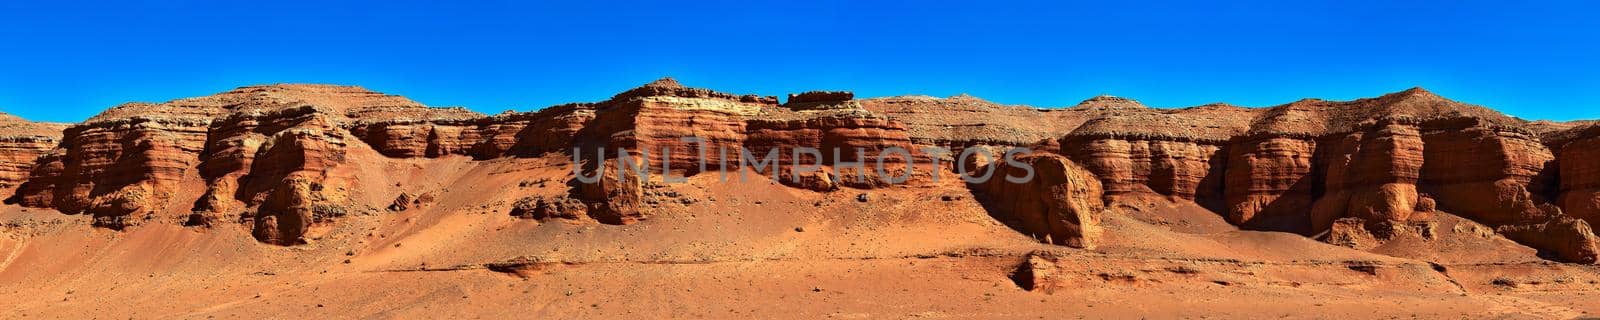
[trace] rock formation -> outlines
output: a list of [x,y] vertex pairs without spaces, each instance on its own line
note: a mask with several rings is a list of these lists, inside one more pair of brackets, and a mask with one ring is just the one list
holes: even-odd
[[1249,226],[1300,232],[1308,231],[1310,225],[1302,218],[1310,209],[1316,198],[1314,191],[1321,190],[1323,186],[1314,185],[1320,178],[1316,161],[1317,143],[1313,140],[1284,136],[1265,134],[1244,136],[1230,144],[1225,177],[1223,214],[1232,223]]
[[0,190],[7,190],[20,184],[25,181],[29,173],[33,168],[36,160],[54,148],[60,141],[62,130],[66,126],[61,124],[34,122],[25,120],[9,114],[0,113]]
[[1106,183],[1106,196],[1113,201],[1123,198],[1157,197],[1183,201],[1193,201],[1214,210],[1220,206],[1225,155],[1223,148],[1231,137],[1244,129],[1245,121],[1240,120],[1253,112],[1247,109],[1223,105],[1213,105],[1177,110],[1158,110],[1147,108],[1132,99],[1102,96],[1084,101],[1074,109],[1106,110],[1107,114],[1089,121],[1060,140],[1063,152],[1095,173]]
[[580,200],[564,196],[562,197],[528,197],[520,199],[514,204],[510,214],[518,218],[543,220],[556,219],[576,220],[588,215],[588,206]]
[[[219,109],[204,105],[182,105],[183,113],[157,114],[133,111],[139,109],[156,109],[160,107],[140,104],[130,104],[117,107],[84,123],[67,128],[58,149],[41,158],[26,182],[20,186],[13,197],[14,202],[27,206],[55,208],[65,213],[92,215],[96,225],[119,229],[171,210],[173,191],[196,179],[193,175],[205,142],[207,127],[211,119],[204,115],[221,113]],[[109,116],[122,113],[127,116]]]
[[[957,157],[969,146],[997,152],[1030,145],[1037,152],[1019,159],[1035,168],[1038,180],[1018,184],[998,179],[969,186],[985,196],[992,215],[1021,231],[1059,244],[1093,248],[1104,207],[1191,203],[1244,228],[1290,232],[1365,248],[1445,214],[1468,218],[1564,261],[1591,262],[1600,250],[1590,225],[1600,221],[1600,165],[1594,165],[1600,132],[1593,123],[1530,122],[1414,89],[1357,101],[1303,100],[1263,109],[1218,104],[1176,109],[1149,108],[1132,99],[1099,96],[1062,109],[999,105],[966,95],[947,98],[912,96],[857,100],[849,91],[819,91],[791,94],[783,102],[772,96],[737,95],[683,86],[668,77],[599,101],[488,116],[458,108],[434,108],[400,97],[348,86],[280,85],[245,87],[206,97],[117,106],[84,122],[65,128],[0,116],[0,186],[18,185],[7,202],[92,216],[96,226],[121,229],[149,222],[207,226],[240,223],[262,242],[289,245],[311,241],[317,226],[336,224],[343,215],[376,211],[395,195],[360,188],[385,178],[357,174],[354,157],[375,157],[420,166],[447,157],[473,164],[527,158],[580,159],[578,174],[600,177],[597,183],[570,185],[565,195],[527,194],[500,204],[518,217],[631,224],[652,218],[648,188],[661,179],[624,176],[614,162],[623,157],[681,177],[721,170],[752,170],[806,192],[895,187],[871,168],[883,162],[891,171],[938,162],[942,168],[990,166],[1002,177],[1023,170],[1003,161]],[[924,183],[929,172],[914,172],[908,184]],[[817,154],[795,153],[804,147],[819,150]]]
[[1557,218],[1540,223],[1502,226],[1496,230],[1511,239],[1527,244],[1555,258],[1566,261],[1592,264],[1600,261],[1600,242],[1591,226],[1585,220],[1570,218]]
[[[359,121],[396,121],[410,117],[429,119],[472,113],[459,109],[429,108],[397,96],[385,95],[354,87],[311,85],[250,86],[207,97],[176,100],[160,104],[127,103],[66,129],[60,148],[44,158],[12,198],[24,206],[51,207],[66,213],[92,214],[96,225],[120,229],[149,220],[162,220],[193,225],[209,225],[231,217],[249,224],[257,238],[270,243],[299,243],[309,225],[347,213],[345,200],[352,177],[336,175],[334,168],[344,163],[349,137],[347,127]],[[191,185],[204,185],[203,192],[193,192]]]
[[[1100,222],[1104,207],[1104,192],[1100,182],[1093,174],[1060,155],[1042,153],[1035,155],[1023,156],[1013,160],[1030,165],[1031,171],[1004,161],[995,163],[996,169],[990,178],[977,184],[975,188],[986,196],[986,206],[991,207],[998,218],[1045,242],[1081,248],[1094,248],[1102,232]],[[1007,179],[1026,177],[1031,174],[1033,178],[1017,184]]]
[[1324,196],[1314,204],[1311,212],[1312,230],[1322,230],[1331,227],[1333,220],[1347,217],[1373,222],[1401,222],[1409,220],[1418,200],[1417,183],[1422,165],[1423,143],[1417,130],[1409,120],[1387,120],[1370,125],[1361,131],[1348,134],[1325,145],[1335,157],[1327,159],[1327,176]]
[[1571,216],[1585,220],[1592,225],[1600,222],[1600,161],[1595,161],[1596,157],[1600,157],[1600,125],[1588,125],[1550,135],[1546,142],[1552,147],[1557,156],[1557,178],[1559,185],[1556,192],[1560,206]]
[[[1518,234],[1545,232],[1567,241],[1521,241],[1550,252],[1578,252],[1559,255],[1579,261],[1595,249],[1584,228],[1547,226],[1573,226],[1565,217],[1594,220],[1597,215],[1596,185],[1583,183],[1586,169],[1590,139],[1600,134],[1589,126],[1523,121],[1480,107],[1448,100],[1421,89],[1412,89],[1376,98],[1342,102],[1309,99],[1264,109],[1248,109],[1219,104],[1180,109],[1149,109],[1130,99],[1104,96],[1087,100],[1074,107],[1058,110],[1000,106],[967,97],[943,99],[912,97],[869,99],[867,106],[906,121],[915,143],[939,146],[1025,146],[1023,137],[1058,136],[1058,149],[1103,181],[1107,203],[1135,206],[1152,202],[1194,202],[1245,228],[1296,232],[1307,235],[1326,234],[1330,242],[1369,236],[1373,242],[1430,219],[1435,212],[1453,213]],[[1004,128],[1014,140],[989,138],[987,128]],[[1023,117],[1044,123],[1029,127]],[[987,117],[957,117],[974,112]]]

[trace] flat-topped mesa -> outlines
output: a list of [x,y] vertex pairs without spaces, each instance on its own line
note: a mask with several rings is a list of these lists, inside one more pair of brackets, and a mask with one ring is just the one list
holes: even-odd
[[854,94],[847,91],[811,91],[797,94],[789,94],[787,101],[783,106],[795,111],[818,110],[855,109],[862,109],[859,102],[854,101]]
[[1248,128],[1250,121],[1256,114],[1256,110],[1241,108],[1221,108],[1214,106],[1183,109],[1125,109],[1114,114],[1104,115],[1087,121],[1066,136],[1070,137],[1142,140],[1157,140],[1220,144],[1229,141],[1245,132]]
[[1142,202],[1163,199],[1177,201],[1192,201],[1217,211],[1221,205],[1227,143],[1246,131],[1250,122],[1261,111],[1222,104],[1214,104],[1182,109],[1151,109],[1132,99],[1103,95],[1088,99],[1061,112],[1073,113],[1087,120],[1058,139],[1063,153],[1098,176],[1103,183],[1107,199],[1113,202]]
[[37,159],[55,148],[61,139],[62,131],[67,125],[63,124],[36,122],[30,121],[8,114],[0,113],[0,190],[8,190],[22,183],[33,168]]
[[801,103],[836,102],[850,101],[854,99],[854,94],[849,91],[810,91],[796,94],[789,94],[787,97],[787,104]]

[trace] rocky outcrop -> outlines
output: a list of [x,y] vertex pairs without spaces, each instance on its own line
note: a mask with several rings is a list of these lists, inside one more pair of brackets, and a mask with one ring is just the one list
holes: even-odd
[[17,186],[26,180],[28,174],[33,168],[36,160],[55,147],[59,142],[59,137],[39,136],[5,136],[0,138],[0,189],[7,189]]
[[1600,126],[1591,125],[1577,128],[1551,135],[1546,142],[1555,150],[1558,166],[1557,173],[1558,187],[1556,191],[1557,201],[1567,214],[1586,221],[1592,225],[1600,222],[1600,162],[1594,159],[1600,159]]
[[[351,178],[331,173],[345,161],[346,126],[358,117],[381,119],[417,115],[430,116],[440,111],[394,96],[381,94],[354,87],[310,85],[272,85],[241,88],[213,96],[176,100],[160,104],[133,103],[114,108],[65,130],[60,148],[41,158],[26,183],[16,191],[12,201],[25,206],[53,208],[69,214],[82,213],[93,215],[96,226],[122,228],[153,220],[203,226],[233,219],[246,223],[258,239],[274,244],[301,243],[309,226],[347,214],[349,205],[345,199]],[[202,192],[188,186],[205,186]]]
[[1090,139],[1076,138],[1062,144],[1080,146],[1067,151],[1072,158],[1082,162],[1105,182],[1107,197],[1114,199],[1123,197],[1146,196],[1159,196],[1194,202],[1197,198],[1218,199],[1211,193],[1221,191],[1219,175],[1214,174],[1220,167],[1221,146],[1184,142],[1153,140]]
[[[688,174],[698,173],[703,159],[709,170],[738,166],[736,152],[746,138],[746,118],[760,113],[761,109],[777,107],[772,101],[748,96],[741,98],[730,95],[683,87],[670,79],[664,79],[618,95],[598,107],[601,111],[594,122],[595,132],[608,133],[607,147],[645,151],[654,169],[666,165],[676,172]],[[719,150],[735,150],[734,154],[725,157]],[[701,143],[687,142],[684,138],[699,138]]]
[[648,218],[649,214],[642,211],[645,200],[644,186],[646,182],[641,180],[641,176],[630,171],[620,170],[608,170],[599,173],[598,182],[590,183],[580,183],[577,192],[579,199],[588,204],[587,215],[605,224],[620,225],[633,224]]
[[350,132],[386,156],[402,158],[423,157],[434,158],[453,155],[462,155],[480,159],[487,159],[508,156],[530,156],[551,152],[564,151],[594,116],[593,106],[588,104],[567,104],[527,113],[505,113],[489,117],[476,117],[472,114],[458,114],[442,118],[434,117],[368,120],[358,121],[350,126]]
[[852,92],[844,91],[812,91],[798,94],[790,94],[784,106],[789,109],[798,111],[813,110],[848,109],[861,109],[859,103],[854,101],[854,96]]
[[[778,163],[786,165],[795,163],[793,148],[798,147],[811,148],[819,151],[821,159],[802,158],[799,163],[834,165],[846,162],[876,163],[885,150],[896,148],[921,155],[910,142],[903,128],[885,118],[856,114],[832,114],[828,115],[817,115],[801,118],[783,118],[779,117],[751,120],[749,124],[749,135],[744,144],[752,154],[763,156],[772,150],[777,150]],[[885,157],[886,162],[907,162],[903,157]]]
[[1442,118],[1422,124],[1426,160],[1421,171],[1421,183],[1424,191],[1437,201],[1439,209],[1450,212],[1493,226],[1536,222],[1553,218],[1558,212],[1548,212],[1540,207],[1551,203],[1544,195],[1554,191],[1554,173],[1546,168],[1554,163],[1555,155],[1529,131],[1513,127],[1498,125],[1475,118]]
[[1315,184],[1321,181],[1316,161],[1317,141],[1310,139],[1273,135],[1246,136],[1232,144],[1228,155],[1224,189],[1225,215],[1229,222],[1239,225],[1274,230],[1294,231],[1304,233],[1309,232],[1310,227],[1306,215],[1317,198],[1316,191],[1323,188]]
[[1044,242],[1081,248],[1095,248],[1102,233],[1100,223],[1104,208],[1102,184],[1094,175],[1062,156],[1043,153],[1014,159],[1020,163],[1031,165],[1033,177],[1020,183],[1009,181],[1007,177],[1021,178],[1030,175],[1029,169],[1015,166],[1003,161],[995,163],[996,169],[990,179],[976,184],[973,188],[983,193],[985,205],[996,218],[1031,236]]
[[1330,140],[1324,145],[1330,157],[1326,159],[1327,176],[1324,196],[1316,201],[1311,212],[1312,230],[1325,230],[1332,226],[1334,220],[1346,217],[1358,218],[1372,223],[1409,221],[1418,201],[1417,184],[1424,155],[1421,137],[1412,120],[1396,119],[1373,123],[1367,129]]
[[1178,110],[1157,110],[1146,108],[1131,99],[1103,96],[1085,101],[1075,108],[1090,110],[1106,110],[1104,116],[1089,121],[1060,140],[1062,152],[1094,173],[1103,181],[1108,200],[1116,202],[1126,198],[1158,197],[1179,201],[1193,201],[1214,210],[1221,206],[1227,142],[1235,135],[1244,130],[1253,111],[1225,105],[1214,105]]
[[[620,156],[644,162],[658,175],[665,165],[673,175],[691,176],[710,170],[754,170],[778,176],[782,185],[824,193],[846,188],[869,189],[924,182],[931,172],[915,172],[907,183],[888,180],[874,169],[881,162],[888,173],[938,160],[946,171],[959,164],[997,168],[997,178],[1026,171],[1003,161],[955,158],[963,148],[976,147],[999,155],[1009,148],[1031,146],[1035,154],[1021,158],[1038,172],[1034,181],[1011,183],[999,178],[970,186],[985,196],[991,213],[1018,230],[1060,245],[1094,247],[1101,212],[1106,206],[1141,207],[1152,202],[1193,203],[1245,228],[1294,232],[1357,248],[1376,247],[1394,235],[1427,229],[1440,214],[1461,215],[1566,261],[1591,261],[1597,249],[1591,224],[1600,218],[1600,165],[1593,165],[1600,133],[1592,123],[1528,122],[1414,89],[1373,98],[1339,102],[1308,99],[1270,108],[1245,108],[1221,104],[1175,109],[1149,108],[1132,99],[1101,95],[1060,110],[1001,105],[964,95],[947,98],[910,96],[858,100],[848,91],[815,91],[790,95],[784,103],[771,96],[737,95],[684,86],[667,77],[598,102],[560,105],[533,112],[511,112],[487,116],[460,108],[433,108],[399,97],[348,86],[280,85],[245,87],[207,97],[120,105],[77,125],[63,128],[0,117],[0,190],[18,185],[7,202],[93,216],[95,225],[120,229],[148,221],[204,226],[240,222],[263,242],[288,245],[312,241],[318,229],[354,212],[376,212],[395,196],[363,194],[364,177],[354,175],[351,157],[387,157],[419,167],[430,158],[460,157],[449,162],[579,154],[585,174],[600,174],[598,182],[573,184],[564,197],[518,194],[509,209],[517,217],[630,224],[653,218],[652,180],[620,174],[614,163]],[[428,209],[419,196],[400,203],[397,213]],[[796,163],[824,170],[803,173]],[[817,154],[795,154],[796,149],[817,149]]]
[[12,115],[0,113],[0,190],[6,190],[15,187],[25,181],[29,173],[33,168],[36,160],[56,147],[60,140],[62,131],[67,125],[28,121]]
[[[1327,153],[1320,151],[1329,133],[1353,130],[1344,128],[1330,129],[1329,125],[1339,125],[1329,120],[1328,110],[1338,108],[1317,100],[1304,100],[1297,102],[1267,109],[1253,120],[1248,131],[1232,140],[1228,157],[1225,184],[1224,215],[1231,223],[1257,229],[1288,231],[1309,234],[1313,232],[1309,213],[1317,199],[1321,197],[1326,183],[1323,179],[1328,167],[1325,160]],[[1343,138],[1336,135],[1332,139]]]
[[[647,153],[652,169],[666,164],[676,173],[692,175],[703,170],[737,170],[742,165],[754,165],[764,161],[769,153],[776,152],[776,162],[764,170],[785,170],[794,164],[795,148],[808,148],[820,151],[820,159],[802,158],[802,164],[832,166],[845,162],[876,163],[885,150],[900,148],[916,155],[922,154],[911,143],[904,127],[893,121],[865,110],[846,92],[811,92],[793,96],[788,104],[778,105],[772,97],[738,96],[685,87],[668,78],[620,94],[607,101],[595,104],[595,117],[573,144],[589,147],[619,148]],[[888,163],[907,163],[905,157],[889,157],[883,160]],[[741,149],[748,150],[750,159],[741,162]],[[857,183],[861,187],[872,187],[876,183]],[[700,139],[695,143],[685,138]]]
[[536,196],[522,198],[513,204],[513,208],[510,213],[512,216],[524,219],[549,220],[553,219],[576,220],[588,215],[588,206],[580,200],[565,196],[553,197]]
[[1557,218],[1542,223],[1505,226],[1500,227],[1496,231],[1509,238],[1538,249],[1545,254],[1559,260],[1582,263],[1600,263],[1600,237],[1596,236],[1591,226],[1585,220],[1570,218]]
[[63,134],[64,138],[58,149],[41,158],[26,182],[19,187],[11,201],[25,206],[55,208],[67,214],[88,214],[94,217],[94,225],[120,229],[180,209],[172,193],[187,182],[197,180],[194,168],[199,162],[199,154],[204,145],[209,118],[153,115],[95,121],[70,127]]
[[[1246,228],[1287,231],[1310,235],[1327,232],[1329,241],[1370,248],[1415,226],[1429,224],[1436,211],[1457,214],[1503,230],[1549,230],[1575,234],[1587,232],[1580,228],[1550,228],[1537,226],[1558,224],[1566,215],[1550,201],[1559,189],[1562,204],[1587,215],[1586,203],[1582,187],[1557,175],[1558,170],[1582,171],[1583,165],[1568,169],[1557,161],[1558,154],[1539,141],[1540,132],[1554,132],[1483,108],[1446,100],[1418,88],[1376,98],[1342,102],[1307,100],[1254,111],[1219,104],[1175,110],[1153,110],[1121,97],[1096,97],[1073,108],[1099,114],[1060,138],[1059,149],[1103,181],[1107,202],[1137,206],[1148,201],[1193,201],[1226,217],[1228,221]],[[1585,252],[1589,246],[1545,241],[1523,242],[1553,252]],[[1562,143],[1584,143],[1575,132]],[[1579,244],[1587,237],[1571,236]],[[1561,254],[1565,257],[1580,257],[1584,254]]]
[[331,115],[315,107],[305,106],[258,114],[236,114],[213,124],[202,168],[208,184],[207,190],[195,204],[189,223],[208,225],[223,218],[224,214],[243,211],[238,218],[253,225],[253,235],[265,242],[279,244],[303,243],[308,229],[315,223],[323,223],[343,214],[351,178],[330,174],[333,168],[345,163],[346,139]]

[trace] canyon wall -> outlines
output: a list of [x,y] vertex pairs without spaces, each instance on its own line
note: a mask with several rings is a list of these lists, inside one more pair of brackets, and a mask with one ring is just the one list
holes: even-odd
[[1600,126],[1588,126],[1574,129],[1554,135],[1548,141],[1555,151],[1558,165],[1557,176],[1559,184],[1556,192],[1558,203],[1571,216],[1582,219],[1591,224],[1600,224],[1600,161],[1595,161],[1596,157],[1600,157]]
[[28,121],[9,114],[0,113],[0,190],[9,190],[27,180],[30,171],[34,168],[35,160],[54,149],[61,139],[62,131],[67,125]]
[[[1243,228],[1290,232],[1363,248],[1417,223],[1426,223],[1441,214],[1457,215],[1497,229],[1504,235],[1567,261],[1594,262],[1596,242],[1590,225],[1600,219],[1600,166],[1593,165],[1600,129],[1577,124],[1533,123],[1414,89],[1374,98],[1340,102],[1308,99],[1265,109],[1218,104],[1176,109],[1150,108],[1130,99],[1102,95],[1059,110],[1000,105],[969,96],[938,98],[920,96],[859,99],[845,91],[815,91],[776,97],[731,94],[686,87],[668,77],[597,102],[560,105],[536,111],[484,115],[459,108],[434,108],[400,97],[348,86],[282,85],[245,87],[207,97],[117,106],[78,125],[52,127],[1,116],[0,125],[0,186],[16,186],[7,202],[92,216],[96,226],[119,229],[150,222],[195,226],[242,225],[263,242],[284,245],[306,243],[313,227],[337,223],[341,217],[385,204],[364,200],[394,196],[365,194],[356,168],[369,156],[410,161],[457,157],[478,161],[580,154],[580,173],[594,174],[602,161],[635,156],[656,169],[689,176],[707,171],[753,169],[778,176],[784,185],[821,192],[896,187],[872,170],[880,161],[897,169],[939,161],[942,168],[990,166],[1003,173],[1020,170],[1007,162],[956,158],[964,147],[998,151],[1031,145],[1037,153],[1020,158],[1038,170],[1040,180],[1020,184],[991,181],[970,185],[996,217],[1023,232],[1061,245],[1094,247],[1100,216],[1113,206],[1145,207],[1151,204],[1193,204]],[[653,182],[614,175],[593,186],[573,185],[565,196],[518,204],[522,216],[586,218],[605,224],[632,224],[652,217],[644,189]],[[796,163],[829,170],[790,180]],[[768,153],[774,151],[776,163],[756,167]],[[795,154],[797,148],[820,149],[820,154]],[[926,183],[925,171],[906,184]]]
[[[1358,247],[1372,247],[1415,224],[1426,224],[1442,213],[1455,214],[1501,230],[1501,234],[1567,261],[1594,262],[1596,241],[1588,226],[1600,213],[1595,184],[1586,181],[1600,170],[1586,164],[1600,130],[1518,120],[1483,107],[1454,102],[1417,88],[1375,98],[1342,102],[1308,99],[1270,108],[1250,109],[1217,104],[1181,109],[1149,109],[1132,100],[1100,96],[1066,109],[1026,111],[963,101],[971,97],[944,99],[909,97],[875,99],[878,110],[915,115],[901,118],[914,130],[912,140],[924,144],[1026,146],[1030,143],[989,139],[964,141],[950,138],[964,128],[1028,128],[1026,118],[1047,119],[1056,123],[1037,126],[1059,136],[1053,147],[1102,181],[1107,206],[1147,207],[1152,203],[1193,202],[1244,228],[1294,232],[1341,244],[1353,237],[1372,238]],[[973,112],[974,106],[984,106],[1001,116],[939,118],[934,115],[961,115]],[[1067,132],[1051,127],[1064,122],[1078,125]],[[1044,130],[1021,131],[1014,136],[1034,136]],[[1061,114],[1074,114],[1071,120],[1050,119]],[[1027,113],[1015,118],[1008,113]]]

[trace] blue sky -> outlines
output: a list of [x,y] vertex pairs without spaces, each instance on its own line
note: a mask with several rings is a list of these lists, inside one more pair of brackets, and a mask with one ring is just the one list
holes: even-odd
[[1351,99],[1422,86],[1449,98],[1490,106],[1526,119],[1600,119],[1600,22],[1592,17],[1600,5],[1577,2],[1509,4],[1488,1],[1426,2],[1396,1],[1272,1],[1141,3],[1034,1],[965,3],[944,1],[764,1],[524,3],[500,0],[451,5],[409,0],[372,2],[255,1],[243,4],[169,0],[165,1],[46,3],[55,1],[6,1],[0,4],[0,110],[36,120],[77,122],[118,103],[207,95],[243,85],[288,82],[356,84],[438,106],[459,105],[487,113],[534,109],[565,102],[602,100],[620,91],[668,74],[689,85],[730,92],[775,95],[814,89],[848,89],[862,96],[972,94],[1002,103],[1057,107],[1103,93],[1136,98],[1152,106],[1175,107],[1220,102],[1266,107],[1308,97]]

